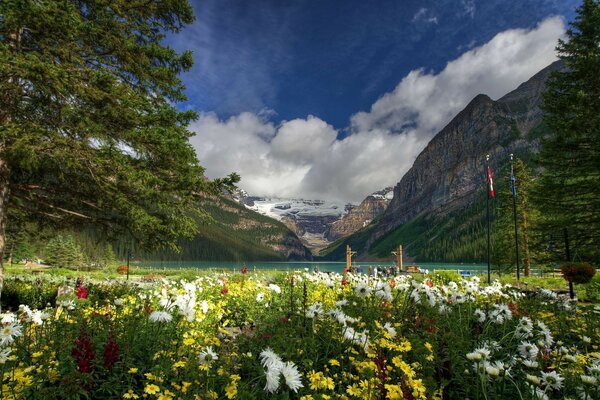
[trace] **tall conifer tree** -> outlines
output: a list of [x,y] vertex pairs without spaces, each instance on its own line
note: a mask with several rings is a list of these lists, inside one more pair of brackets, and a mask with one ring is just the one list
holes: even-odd
[[194,216],[188,209],[199,192],[215,189],[219,184],[232,182],[236,178],[215,182],[207,182],[188,139],[192,134],[185,128],[196,115],[192,112],[180,112],[173,105],[185,99],[179,73],[192,67],[191,52],[178,53],[163,43],[166,34],[178,32],[195,18],[188,0],[1,0],[0,7],[0,292],[2,287],[2,255],[4,251],[5,229],[14,214],[25,220],[52,222],[59,226],[88,224],[103,227],[107,233],[132,235],[147,245],[174,245],[178,235],[192,235],[196,228]]
[[537,199],[546,218],[544,229],[548,233],[560,238],[565,228],[572,246],[572,255],[598,259],[600,244],[600,40],[600,3],[596,0],[585,0],[578,10],[578,14],[567,33],[567,41],[560,40],[556,50],[568,69],[563,72],[556,72],[548,79],[544,102],[545,121],[551,131],[550,137],[544,141],[540,159],[544,170],[540,179]]

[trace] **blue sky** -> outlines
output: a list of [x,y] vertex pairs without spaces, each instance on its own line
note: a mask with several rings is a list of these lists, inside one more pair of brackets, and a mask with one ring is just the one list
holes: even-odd
[[[198,134],[195,145],[209,176],[214,177],[236,170],[242,174],[241,186],[257,194],[281,193],[285,195],[311,197],[319,195],[357,201],[378,185],[396,183],[435,132],[448,120],[446,114],[458,112],[474,91],[499,97],[527,78],[553,60],[552,51],[556,40],[564,31],[564,23],[572,19],[579,1],[563,0],[514,0],[361,1],[351,0],[192,0],[197,17],[196,22],[168,40],[178,50],[191,49],[195,55],[195,67],[183,76],[189,101],[181,107],[193,108],[202,114],[199,122],[192,127]],[[339,184],[333,184],[327,179],[349,179],[338,173],[343,164],[324,165],[320,157],[343,160],[360,158],[360,153],[342,150],[351,146],[346,139],[361,134],[366,136],[352,139],[376,151],[389,134],[405,152],[404,159],[411,162],[395,166],[394,173],[385,168],[380,170],[385,179],[375,179],[377,167],[357,179],[358,187],[353,193],[341,193]],[[432,117],[425,121],[421,112],[427,105],[414,106],[398,88],[413,81],[423,85],[426,77],[434,77],[439,89],[457,90],[456,100],[437,105],[443,118]],[[446,71],[448,64],[466,55],[471,54],[480,64],[491,58],[490,68],[518,68],[512,79],[499,71],[490,83],[478,75],[479,86],[452,88],[452,71]],[[502,53],[512,42],[483,56],[477,52],[504,32],[515,32],[514,39],[525,43],[514,48],[524,54]],[[226,137],[231,148],[242,142],[246,151],[256,150],[255,158],[267,160],[261,164],[235,152],[230,156],[223,149],[224,143],[214,143],[221,136]],[[310,137],[322,147],[301,153]],[[286,123],[296,120],[296,129],[293,134]],[[250,143],[250,136],[265,143]],[[509,59],[505,65],[494,57]],[[274,169],[281,169],[281,175],[274,177]],[[415,97],[415,102],[423,102],[423,97]],[[231,130],[237,131],[239,136],[229,135]],[[425,123],[426,130],[415,129]]]

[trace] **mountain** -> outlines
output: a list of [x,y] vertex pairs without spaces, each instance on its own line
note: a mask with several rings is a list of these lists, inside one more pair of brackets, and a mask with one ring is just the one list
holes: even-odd
[[485,184],[485,155],[489,153],[491,169],[498,172],[506,166],[510,152],[521,158],[527,160],[540,149],[540,139],[545,133],[540,107],[545,81],[553,71],[564,68],[562,63],[556,62],[541,71],[513,91],[496,101],[483,94],[477,96],[449,123],[432,139],[416,159],[412,167],[395,187],[393,199],[379,220],[343,240],[337,242],[322,251],[322,255],[328,259],[341,259],[339,248],[349,244],[364,258],[386,258],[399,243],[405,244],[405,251],[423,261],[481,261],[485,253],[483,241]]
[[350,235],[368,224],[383,213],[390,201],[393,193],[390,187],[367,196],[358,206],[351,204],[345,204],[334,201],[314,200],[251,196],[241,189],[232,194],[236,201],[254,211],[282,222],[297,235],[306,246],[315,252],[319,251],[341,237]]
[[141,257],[154,260],[187,261],[201,260],[206,261],[258,261],[303,260],[312,259],[312,253],[304,246],[295,233],[282,223],[251,210],[224,196],[213,196],[205,198],[199,206],[212,217],[213,222],[201,224],[199,233],[195,238],[181,242],[182,251],[178,253],[165,251]]
[[328,228],[325,232],[325,237],[332,242],[342,237],[347,236],[370,224],[376,218],[382,214],[388,206],[393,196],[393,188],[389,187],[367,196],[358,206],[351,208],[347,214],[343,215],[340,219],[330,223]]
[[353,205],[332,201],[268,197],[250,196],[245,191],[239,190],[234,195],[235,200],[249,209],[263,215],[274,219],[283,223],[299,237],[306,246],[314,250],[318,250],[330,244],[324,233],[329,229],[330,224],[337,221],[349,212]]

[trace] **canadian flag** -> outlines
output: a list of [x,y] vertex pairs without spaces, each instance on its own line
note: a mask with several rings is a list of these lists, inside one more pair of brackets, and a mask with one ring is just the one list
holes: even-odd
[[494,197],[494,190],[493,185],[492,172],[490,167],[488,165],[487,169],[488,173],[488,180],[490,193],[491,197]]

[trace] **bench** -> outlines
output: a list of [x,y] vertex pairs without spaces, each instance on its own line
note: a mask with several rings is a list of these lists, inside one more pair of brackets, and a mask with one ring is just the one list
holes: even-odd
[[421,272],[419,268],[420,267],[414,266],[406,266],[406,272],[409,273],[419,273]]

